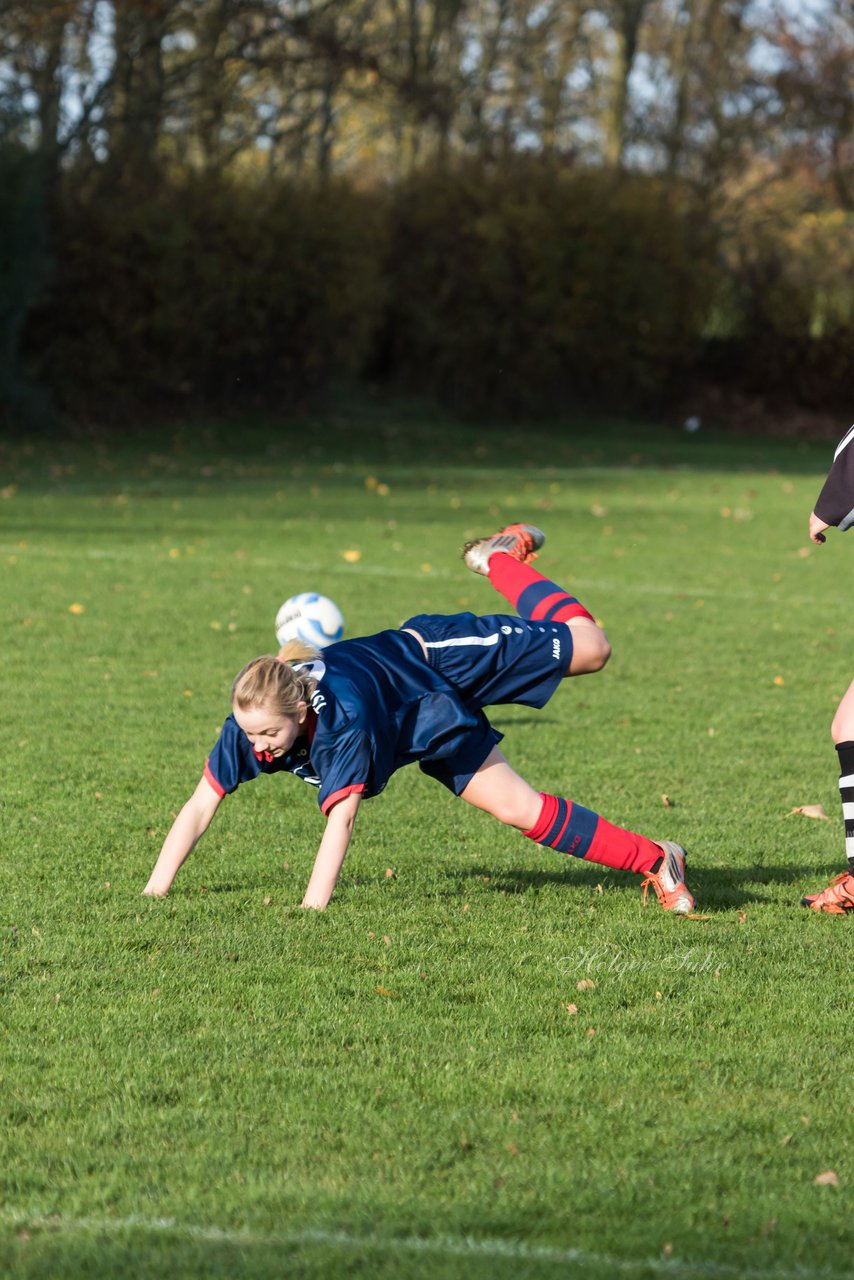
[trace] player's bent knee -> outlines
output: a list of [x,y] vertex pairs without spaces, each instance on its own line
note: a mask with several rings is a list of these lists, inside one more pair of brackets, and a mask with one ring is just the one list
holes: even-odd
[[568,674],[573,675],[593,673],[601,670],[611,657],[612,649],[605,633],[597,628],[578,629],[573,636],[573,653]]
[[593,665],[590,668],[591,671],[597,671],[602,669],[606,665],[612,654],[612,648],[607,638],[604,633],[599,633],[593,655],[591,660]]

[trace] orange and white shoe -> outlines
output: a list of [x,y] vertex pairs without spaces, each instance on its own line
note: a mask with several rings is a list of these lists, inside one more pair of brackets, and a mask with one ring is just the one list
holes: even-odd
[[474,572],[487,576],[490,556],[494,553],[500,551],[508,554],[521,563],[529,564],[537,558],[537,553],[544,543],[546,534],[535,526],[527,524],[512,524],[503,528],[496,534],[467,542],[463,547],[462,558],[467,567]]
[[652,886],[663,909],[678,914],[687,914],[693,910],[696,901],[685,883],[686,851],[674,841],[654,841],[662,849],[663,855],[646,874],[642,884],[644,905],[646,901],[648,889]]
[[801,898],[801,905],[817,911],[833,914],[843,914],[854,911],[854,875],[850,872],[844,872],[833,880],[827,888],[818,894]]

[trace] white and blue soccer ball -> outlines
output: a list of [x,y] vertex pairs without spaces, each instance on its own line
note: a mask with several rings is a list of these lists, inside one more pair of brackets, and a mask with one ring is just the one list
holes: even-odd
[[344,631],[344,618],[338,606],[326,596],[312,592],[304,592],[292,596],[281,605],[275,620],[275,632],[278,643],[282,645],[292,640],[299,640],[321,649],[341,639]]

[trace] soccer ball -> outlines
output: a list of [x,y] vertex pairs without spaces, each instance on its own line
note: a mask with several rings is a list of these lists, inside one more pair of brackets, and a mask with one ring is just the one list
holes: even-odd
[[278,643],[282,645],[291,640],[299,640],[319,648],[323,648],[341,639],[343,634],[344,620],[341,611],[333,601],[318,593],[304,592],[292,596],[282,604],[275,618],[275,630]]

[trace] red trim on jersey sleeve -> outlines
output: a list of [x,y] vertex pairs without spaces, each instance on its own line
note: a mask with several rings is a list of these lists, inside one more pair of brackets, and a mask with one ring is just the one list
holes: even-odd
[[321,806],[321,811],[327,816],[332,807],[350,794],[357,794],[362,795],[366,790],[366,784],[356,784],[341,789],[333,793],[325,800]]
[[221,797],[226,796],[226,791],[215,777],[210,769],[209,760],[206,762],[203,776],[215,792]]

